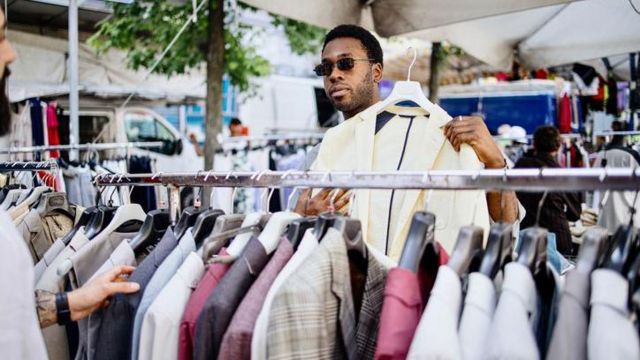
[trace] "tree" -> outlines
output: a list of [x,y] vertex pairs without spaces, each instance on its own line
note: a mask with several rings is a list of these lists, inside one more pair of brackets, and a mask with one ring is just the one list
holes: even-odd
[[[225,73],[231,81],[242,93],[251,89],[250,78],[268,75],[270,68],[269,62],[257,54],[255,47],[245,41],[254,29],[250,26],[237,22],[232,26],[224,26],[225,15],[232,17],[232,13],[225,14],[224,0],[197,0],[209,2],[204,13],[197,17],[197,21],[186,29],[160,63],[153,69],[154,73],[169,75],[182,74],[206,64],[207,83],[206,108],[204,169],[212,169],[215,150],[218,146],[217,137],[222,128],[222,80]],[[151,68],[175,36],[186,20],[194,12],[191,0],[181,4],[164,0],[137,0],[130,4],[113,4],[113,15],[99,24],[97,32],[89,39],[89,44],[99,52],[107,51],[112,48],[123,50],[127,53],[127,65],[136,70],[142,68]],[[318,51],[324,33],[322,29],[279,16],[273,16],[273,25],[283,27],[293,51],[298,54]],[[208,190],[202,197],[206,206]],[[249,7],[242,5],[242,9],[252,11]]]

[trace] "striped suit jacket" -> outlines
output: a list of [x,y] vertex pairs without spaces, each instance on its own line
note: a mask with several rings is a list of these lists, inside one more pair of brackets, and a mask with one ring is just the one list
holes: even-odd
[[329,229],[319,246],[302,267],[297,270],[277,292],[271,307],[268,330],[267,355],[268,359],[296,359],[303,358],[326,359],[373,359],[375,351],[379,320],[384,294],[384,285],[387,273],[386,269],[369,251],[368,260],[368,269],[365,282],[361,308],[356,317],[352,291],[349,261],[343,235],[335,229]]

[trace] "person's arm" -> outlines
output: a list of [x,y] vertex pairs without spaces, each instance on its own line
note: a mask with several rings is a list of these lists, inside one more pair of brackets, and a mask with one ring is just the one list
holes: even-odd
[[[457,117],[446,124],[443,130],[446,137],[451,143],[456,151],[460,151],[460,146],[464,143],[469,144],[474,150],[477,155],[479,160],[484,164],[486,169],[500,169],[504,168],[506,163],[504,157],[487,128],[483,119],[476,116],[469,117]],[[511,191],[503,192],[487,192],[486,199],[491,219],[496,222],[501,221],[512,223],[518,219],[518,202],[515,193]]]
[[[132,293],[139,290],[139,284],[126,281],[122,276],[132,273],[135,268],[130,266],[119,266],[97,277],[80,288],[66,294],[71,322],[85,318],[98,309],[105,306],[108,302],[108,298],[117,293]],[[41,328],[45,328],[58,323],[58,315],[59,311],[56,301],[57,294],[42,290],[36,290],[35,294],[36,300],[36,309]]]

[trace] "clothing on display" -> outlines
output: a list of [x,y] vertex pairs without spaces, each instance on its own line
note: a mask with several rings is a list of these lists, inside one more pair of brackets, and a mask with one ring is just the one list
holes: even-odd
[[[605,229],[592,228],[584,247],[596,241],[605,242],[596,258],[604,260],[587,269],[580,263],[593,257],[589,251],[578,256],[576,267],[560,276],[548,230],[537,227],[525,229],[513,252],[510,226],[500,238],[493,235],[502,224],[493,224],[485,246],[483,227],[466,224],[458,229],[450,251],[440,243],[437,214],[421,211],[412,213],[397,263],[382,253],[364,233],[364,223],[351,216],[329,213],[310,219],[289,212],[215,215],[214,225],[204,234],[199,233],[199,224],[212,212],[202,211],[195,217],[186,209],[177,219],[175,228],[169,221],[154,220],[159,211],[144,212],[139,204],[81,207],[71,203],[78,213],[64,229],[56,229],[54,242],[38,242],[41,260],[10,281],[24,281],[30,287],[55,293],[79,287],[113,267],[126,264],[137,267],[128,279],[141,285],[138,293],[113,296],[106,307],[75,323],[77,335],[68,327],[55,325],[39,331],[35,318],[27,316],[25,306],[34,306],[32,294],[20,295],[29,301],[21,303],[0,296],[2,311],[22,306],[25,338],[6,344],[10,354],[66,359],[203,359],[338,358],[363,359],[508,358],[555,359],[576,344],[578,353],[594,358],[639,356],[640,342],[629,296],[637,289],[626,280],[640,256],[636,251],[620,261],[608,248],[625,244],[619,235],[610,240]],[[30,241],[18,233],[3,240],[20,248],[24,259],[28,259]],[[311,222],[311,226],[303,232],[290,231],[299,222]],[[11,217],[2,210],[0,220],[13,228]],[[621,331],[619,338],[607,332],[612,325]],[[67,194],[47,191],[40,196],[63,196]],[[9,331],[2,322],[2,336]],[[17,203],[8,208],[9,212],[21,205]],[[177,230],[186,223],[185,232]]]

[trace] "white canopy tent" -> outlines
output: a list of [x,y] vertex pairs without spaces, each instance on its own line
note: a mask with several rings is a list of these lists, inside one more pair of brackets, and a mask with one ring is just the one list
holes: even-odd
[[453,1],[445,0],[331,0],[293,2],[289,0],[239,0],[249,5],[277,14],[325,28],[331,28],[341,24],[359,24],[372,30],[384,37],[404,34],[424,29],[451,24],[472,19],[478,19],[494,15],[505,14],[552,5],[569,3],[574,0],[457,0]]
[[521,63],[531,68],[539,68],[593,60],[590,65],[599,65],[600,58],[619,55],[614,61],[618,65],[627,53],[640,51],[640,14],[635,12],[630,1],[636,3],[636,8],[640,8],[640,0],[585,0],[565,4],[549,6],[480,19],[467,21],[407,34],[430,41],[448,41],[460,47],[473,56],[493,66],[504,69],[510,68],[516,52]]
[[[153,100],[160,99],[177,102],[189,99],[203,99],[205,95],[204,73],[195,71],[191,74],[168,77],[159,75],[152,75],[145,79],[146,70],[134,71],[125,67],[125,53],[118,51],[110,51],[99,56],[88,45],[79,44],[79,94],[108,98],[124,98],[133,93],[136,97]],[[58,96],[69,94],[69,71],[66,56],[68,49],[67,41],[65,40],[9,30],[9,36],[17,55],[17,60],[10,66],[12,73],[9,79],[9,100],[14,102],[33,97]]]

